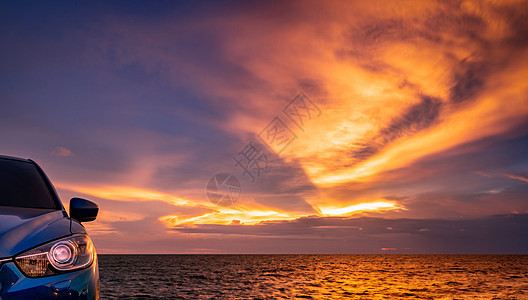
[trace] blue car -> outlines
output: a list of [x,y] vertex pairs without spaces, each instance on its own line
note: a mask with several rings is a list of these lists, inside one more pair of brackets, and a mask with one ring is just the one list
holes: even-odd
[[99,299],[99,275],[97,257],[93,243],[81,223],[95,220],[98,212],[98,206],[92,202],[79,198],[71,198],[70,203],[70,215],[66,212],[53,186],[40,167],[32,160],[4,156],[0,156],[0,300],[25,299]]

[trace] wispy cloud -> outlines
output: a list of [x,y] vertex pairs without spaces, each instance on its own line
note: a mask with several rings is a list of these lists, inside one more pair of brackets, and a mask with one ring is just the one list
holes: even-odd
[[520,175],[512,174],[502,173],[500,174],[508,178],[519,180],[519,181],[528,182],[528,177]]
[[66,148],[58,146],[52,153],[54,155],[63,157],[72,156],[73,156],[73,152],[70,150]]

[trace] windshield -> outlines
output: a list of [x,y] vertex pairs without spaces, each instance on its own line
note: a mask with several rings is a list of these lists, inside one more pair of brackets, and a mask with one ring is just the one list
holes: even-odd
[[28,162],[17,161],[13,160],[0,159],[0,206],[56,209],[57,206],[43,178],[37,169],[36,166]]

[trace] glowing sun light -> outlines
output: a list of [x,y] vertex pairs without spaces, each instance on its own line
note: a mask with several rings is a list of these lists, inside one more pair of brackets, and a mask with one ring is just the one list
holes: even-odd
[[320,207],[320,210],[324,216],[342,216],[360,212],[364,211],[379,210],[396,209],[400,208],[393,202],[389,202],[379,201],[377,202],[365,203],[357,204],[345,207],[337,208],[324,208]]

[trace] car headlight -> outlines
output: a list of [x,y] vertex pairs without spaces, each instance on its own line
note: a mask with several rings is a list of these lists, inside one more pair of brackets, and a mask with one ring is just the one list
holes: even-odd
[[65,272],[81,269],[90,266],[94,259],[95,253],[95,249],[91,240],[88,235],[82,234],[77,234],[72,236],[60,239],[40,246],[20,254],[15,257],[15,261],[17,265],[24,274],[29,277],[40,277],[59,274]]

